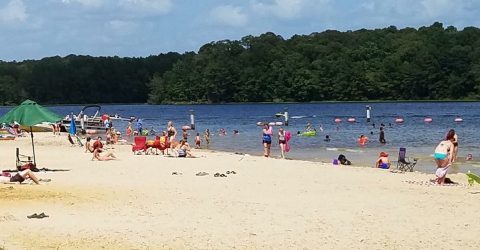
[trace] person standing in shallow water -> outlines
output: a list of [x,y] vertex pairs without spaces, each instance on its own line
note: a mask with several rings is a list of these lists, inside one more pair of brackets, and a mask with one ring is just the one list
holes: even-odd
[[384,129],[383,127],[380,127],[379,142],[383,144],[384,144],[386,143]]
[[270,155],[270,151],[272,140],[272,127],[271,127],[267,124],[265,124],[263,129],[262,132],[262,141],[264,148],[264,155],[265,157],[269,157]]

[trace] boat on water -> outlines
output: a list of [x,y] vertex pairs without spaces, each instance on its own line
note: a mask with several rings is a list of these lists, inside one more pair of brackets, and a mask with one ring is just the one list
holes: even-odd
[[27,132],[52,132],[53,130],[52,124],[50,123],[41,123],[34,126],[26,126],[20,125],[20,129]]
[[[85,131],[85,133],[90,134],[95,134],[100,133],[105,131],[106,127],[104,121],[106,116],[100,116],[101,106],[97,105],[88,105],[83,107],[78,115],[71,116],[67,115],[61,122],[61,132],[68,132],[70,128],[71,120],[73,118],[75,122],[77,129]],[[94,114],[90,116],[84,112],[88,109],[93,109],[95,110]]]

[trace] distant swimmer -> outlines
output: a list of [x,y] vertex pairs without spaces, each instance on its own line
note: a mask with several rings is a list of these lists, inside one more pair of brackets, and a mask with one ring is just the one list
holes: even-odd
[[366,136],[362,134],[362,136],[361,134],[358,140],[358,142],[361,146],[365,146],[368,141],[368,137],[366,137]]
[[316,131],[316,130],[312,125],[310,122],[308,122],[305,128],[305,131],[308,132],[312,131]]
[[330,140],[331,140],[329,135],[326,135],[324,141],[326,142],[330,142]]
[[239,133],[239,131],[235,129],[234,131],[233,129],[233,134],[236,135],[240,134]]
[[386,143],[384,130],[383,127],[380,127],[380,131],[379,140],[380,143],[384,144]]

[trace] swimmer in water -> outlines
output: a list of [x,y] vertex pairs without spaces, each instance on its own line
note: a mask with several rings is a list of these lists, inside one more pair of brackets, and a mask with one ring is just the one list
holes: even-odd
[[324,141],[326,142],[330,142],[330,140],[331,140],[329,135],[326,135]]
[[362,134],[359,138],[358,141],[358,142],[361,146],[365,146],[368,141],[368,137],[366,137],[366,136]]

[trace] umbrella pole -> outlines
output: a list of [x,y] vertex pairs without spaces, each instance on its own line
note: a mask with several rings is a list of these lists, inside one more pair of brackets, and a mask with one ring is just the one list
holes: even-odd
[[36,166],[35,151],[33,137],[33,131],[32,126],[30,126],[31,134],[32,147],[33,153],[33,162],[34,166]]

